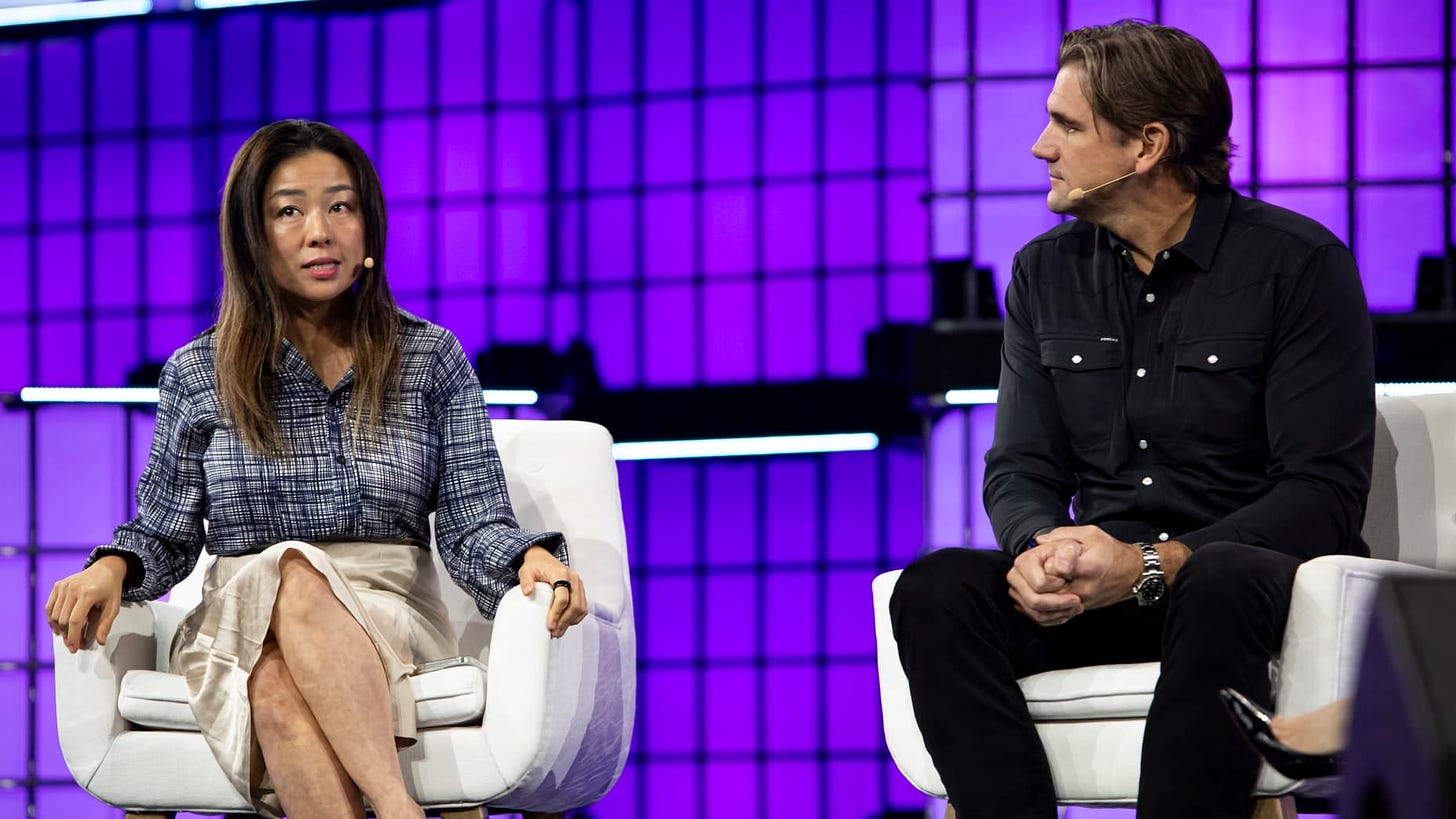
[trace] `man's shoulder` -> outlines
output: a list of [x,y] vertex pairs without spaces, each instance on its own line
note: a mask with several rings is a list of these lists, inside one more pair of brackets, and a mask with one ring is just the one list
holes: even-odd
[[1068,265],[1069,261],[1092,257],[1096,241],[1105,239],[1095,224],[1077,219],[1062,222],[1029,241],[1016,253],[1016,266],[1023,274],[1039,278],[1049,275],[1075,274],[1074,265]]
[[1243,196],[1235,196],[1230,209],[1225,239],[1240,240],[1254,239],[1290,250],[1310,252],[1328,246],[1345,247],[1344,243],[1331,231],[1318,221],[1287,208],[1264,201]]

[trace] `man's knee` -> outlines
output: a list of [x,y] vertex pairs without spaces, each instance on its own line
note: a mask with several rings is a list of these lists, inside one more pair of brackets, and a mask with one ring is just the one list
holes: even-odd
[[1291,557],[1262,547],[1232,542],[1213,542],[1193,550],[1181,568],[1173,585],[1171,598],[1178,604],[1241,606],[1252,596],[1286,595],[1299,561]]
[[952,604],[998,593],[1006,595],[1007,585],[1006,574],[1012,564],[1009,557],[998,551],[957,548],[947,548],[931,552],[917,559],[902,572],[890,600],[891,620],[897,623],[910,613],[944,612]]

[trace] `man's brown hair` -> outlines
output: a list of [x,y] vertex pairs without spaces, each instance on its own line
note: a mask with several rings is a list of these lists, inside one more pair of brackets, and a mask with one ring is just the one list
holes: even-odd
[[1080,65],[1084,72],[1084,92],[1095,114],[1118,129],[1127,138],[1138,138],[1145,125],[1158,121],[1166,126],[1171,137],[1165,159],[1166,167],[1183,186],[1192,191],[1230,187],[1229,170],[1233,146],[1228,136],[1232,115],[1231,95],[1221,66],[1203,43],[1180,29],[1125,20],[1111,25],[1080,28],[1066,33],[1061,43],[1057,66]]

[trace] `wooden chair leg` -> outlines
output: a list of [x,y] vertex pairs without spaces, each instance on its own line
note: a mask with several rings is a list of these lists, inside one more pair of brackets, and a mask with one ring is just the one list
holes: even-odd
[[1259,798],[1255,800],[1250,819],[1299,819],[1293,795],[1280,797]]
[[947,803],[944,815],[944,819],[956,819],[956,814],[953,806]]
[[125,819],[175,819],[175,812],[125,812]]
[[440,819],[484,819],[486,815],[484,808],[480,807],[475,808],[442,810],[440,813]]

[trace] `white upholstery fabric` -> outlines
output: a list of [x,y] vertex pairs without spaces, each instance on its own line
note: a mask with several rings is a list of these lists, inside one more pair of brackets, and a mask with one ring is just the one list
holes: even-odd
[[[1456,569],[1456,394],[1380,399],[1374,473],[1364,530],[1374,557],[1327,556],[1306,562],[1298,571],[1280,660],[1276,708],[1289,714],[1310,710],[1353,692],[1364,633],[1379,578],[1391,575],[1429,574]],[[1058,800],[1065,804],[1134,804],[1136,797],[1143,726],[1159,667],[1155,664],[1104,666],[1048,672],[1023,679],[1021,685],[1049,758]],[[946,791],[927,753],[913,715],[908,688],[889,623],[888,605],[899,571],[882,574],[873,583],[881,701],[887,744],[898,767],[910,782],[929,795],[944,796]],[[1322,792],[1330,782],[1293,783],[1265,766],[1259,782],[1259,793]]]
[[[485,674],[477,668],[468,665],[431,671],[411,678],[410,682],[416,702],[417,727],[422,729],[478,722],[483,716],[485,697]],[[132,670],[123,678],[119,698],[119,712],[129,722],[141,727],[181,731],[199,731],[189,703],[185,681],[180,675],[152,670]]]
[[[468,596],[446,581],[441,590],[461,638],[461,649],[490,668],[482,687],[479,672],[471,667],[437,670],[414,679],[421,720],[420,742],[400,754],[407,786],[424,805],[438,807],[486,805],[551,813],[595,803],[612,786],[626,761],[635,711],[635,629],[616,467],[605,428],[583,422],[499,420],[493,424],[517,517],[524,527],[565,532],[572,566],[581,574],[589,599],[588,619],[553,641],[544,627],[550,595],[543,583],[529,599],[517,590],[506,595],[493,621],[482,620]],[[180,678],[164,674],[168,646],[184,611],[197,601],[204,563],[164,603],[124,604],[107,646],[56,654],[57,718],[63,754],[75,780],[101,801],[132,810],[247,811],[250,807],[231,788],[196,729],[177,711]],[[166,776],[158,776],[156,760],[167,759]],[[121,709],[153,727],[131,722]]]

